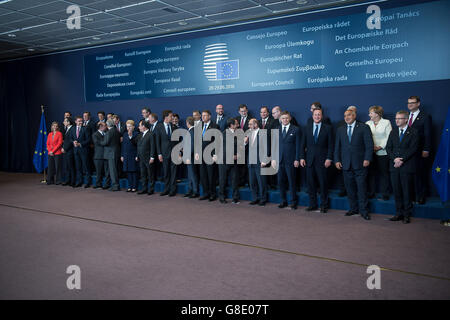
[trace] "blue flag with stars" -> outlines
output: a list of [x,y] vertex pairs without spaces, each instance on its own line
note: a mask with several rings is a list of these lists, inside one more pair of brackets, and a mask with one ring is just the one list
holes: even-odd
[[47,140],[47,133],[44,113],[42,113],[39,131],[38,134],[33,159],[33,163],[37,172],[41,173],[46,167],[47,169],[48,159],[47,148],[46,144]]
[[449,165],[450,161],[450,137],[449,133],[450,127],[450,106],[447,112],[447,116],[441,137],[439,146],[433,165],[432,174],[432,178],[438,192],[440,196],[442,202],[450,201],[450,169]]

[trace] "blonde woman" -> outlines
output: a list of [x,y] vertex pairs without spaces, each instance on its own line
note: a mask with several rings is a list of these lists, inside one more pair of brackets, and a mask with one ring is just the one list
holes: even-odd
[[374,144],[374,150],[375,154],[372,162],[369,168],[368,198],[374,198],[376,190],[376,180],[377,176],[383,200],[388,200],[390,191],[389,168],[389,159],[385,149],[389,135],[392,130],[391,124],[389,120],[383,118],[384,111],[381,106],[371,106],[369,109],[369,114],[370,120],[365,123],[370,127],[372,133]]
[[121,159],[123,166],[123,173],[127,172],[128,186],[127,192],[137,192],[137,180],[138,162],[136,161],[137,153],[137,148],[135,143],[135,139],[138,133],[135,130],[135,122],[132,120],[128,120],[126,123],[126,130],[123,134],[122,139],[121,155]]

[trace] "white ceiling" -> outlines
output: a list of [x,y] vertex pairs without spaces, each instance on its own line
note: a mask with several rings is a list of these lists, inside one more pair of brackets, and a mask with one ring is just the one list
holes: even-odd
[[[117,42],[127,40],[168,34],[243,21],[248,21],[319,8],[344,5],[357,2],[366,2],[362,0],[228,0],[154,0],[150,1],[120,0],[0,0],[0,60],[8,59],[44,53]],[[67,7],[74,4],[79,5],[81,13],[81,28],[71,30],[67,28],[66,21],[70,15],[66,13]]]

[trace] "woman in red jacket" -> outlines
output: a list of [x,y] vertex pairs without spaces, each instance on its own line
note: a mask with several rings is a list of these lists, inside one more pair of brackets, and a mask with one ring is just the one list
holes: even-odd
[[58,122],[53,122],[51,126],[51,131],[47,138],[48,164],[48,173],[47,184],[49,185],[55,183],[55,175],[56,177],[56,183],[58,186],[61,182],[62,162],[62,153],[61,151],[63,142],[63,138],[62,134],[59,130],[59,126]]

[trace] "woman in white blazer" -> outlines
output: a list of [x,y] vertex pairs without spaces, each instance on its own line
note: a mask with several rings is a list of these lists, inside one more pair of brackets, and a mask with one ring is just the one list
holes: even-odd
[[389,167],[389,159],[385,149],[389,135],[392,130],[391,124],[389,120],[383,118],[384,109],[380,106],[371,106],[369,109],[369,114],[370,120],[365,123],[370,127],[374,142],[374,150],[375,154],[369,170],[368,198],[375,198],[376,186],[377,179],[379,183],[379,190],[382,195],[383,200],[388,200],[390,192]]

